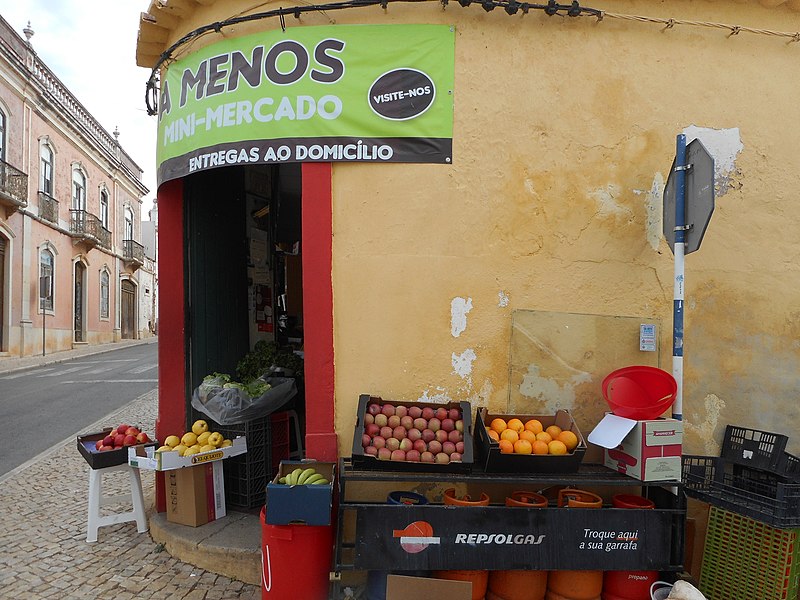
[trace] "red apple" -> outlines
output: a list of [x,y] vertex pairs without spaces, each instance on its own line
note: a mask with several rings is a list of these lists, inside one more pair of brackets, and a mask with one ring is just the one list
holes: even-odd
[[363,433],[362,438],[362,447],[364,448],[369,447],[372,439],[369,435]]
[[408,415],[415,419],[421,417],[422,415],[422,408],[418,406],[412,406],[408,408]]
[[428,428],[435,432],[439,430],[441,427],[441,422],[438,418],[434,417],[428,420]]
[[392,451],[390,459],[394,461],[404,461],[406,458],[406,452],[402,450],[399,449],[397,450]]
[[116,436],[116,435],[118,432],[119,431],[115,428],[111,430],[108,435],[109,435],[112,437]]
[[136,444],[136,437],[133,435],[128,435],[124,437],[123,446],[131,446]]
[[143,444],[151,441],[149,437],[146,432],[140,432],[136,437],[137,443]]
[[462,441],[463,437],[462,438],[462,433],[456,430],[453,430],[448,433],[448,441],[455,443]]
[[125,424],[123,423],[116,428],[117,433],[120,433],[125,434],[125,433],[130,426],[131,425]]
[[413,449],[413,443],[410,439],[406,438],[400,441],[399,449],[405,451],[403,452],[408,452],[408,451]]
[[442,444],[442,452],[448,455],[448,456],[455,452],[455,445],[453,442],[447,441]]
[[436,433],[431,430],[426,428],[422,432],[422,437],[421,439],[428,443],[435,439],[436,435],[434,434]]
[[378,459],[383,460],[389,460],[391,457],[392,452],[386,448],[382,448],[378,450]]
[[413,449],[421,453],[425,452],[427,449],[427,444],[422,440],[420,439],[413,442]]
[[435,432],[435,439],[441,443],[448,441],[448,433],[441,429]]
[[401,425],[401,418],[395,414],[389,417],[388,418],[387,425],[393,428],[393,429]]
[[393,437],[398,438],[396,439],[401,440],[407,437],[407,430],[403,427],[399,425],[393,429]]
[[463,441],[460,441],[456,442],[456,452],[460,454],[463,454],[464,450],[464,443]]
[[405,460],[408,461],[414,462],[418,462],[420,461],[421,453],[413,449],[406,452]]
[[374,423],[380,427],[384,427],[388,425],[388,417],[381,413],[374,417]]
[[453,452],[450,456],[450,462],[459,462],[463,459],[461,454],[457,452]]
[[398,438],[391,437],[386,440],[386,448],[391,451],[393,451],[399,449],[400,444],[400,440],[396,439]]
[[435,463],[435,459],[434,455],[430,452],[426,451],[421,453],[420,457],[420,461],[426,463]]
[[435,410],[435,414],[434,416],[440,420],[440,421],[448,417],[449,412],[447,408],[443,407],[440,407]]
[[374,415],[368,413],[364,415],[364,421],[365,425],[368,425],[374,423]]
[[452,419],[448,418],[446,418],[441,421],[441,429],[442,429],[448,432],[453,431],[455,428],[455,423]]
[[381,409],[381,412],[388,417],[394,415],[395,413],[395,408],[393,405],[389,404],[384,404]]
[[102,451],[108,451],[113,450],[116,448],[109,446],[108,446],[102,445],[99,450]]
[[460,432],[463,432],[463,428],[464,428],[462,419],[459,419],[455,421],[455,429]]
[[379,449],[384,448],[386,445],[386,439],[380,436],[377,436],[371,439],[371,445]]
[[373,423],[371,424],[366,425],[365,430],[366,435],[369,435],[370,437],[374,437],[380,433],[380,427],[376,424]]
[[140,432],[140,431],[137,427],[131,426],[126,430],[125,431],[125,436],[130,435],[137,436]]
[[104,445],[104,439],[97,440],[96,445],[95,443],[95,447],[98,451],[100,448],[100,447]]
[[387,426],[383,426],[385,427],[381,427],[380,432],[381,437],[388,439],[393,437],[393,429]]
[[427,420],[421,417],[419,417],[414,419],[413,424],[414,428],[415,428],[421,431],[425,430],[427,428],[428,422]]
[[434,417],[435,413],[434,409],[430,407],[424,407],[423,409],[422,407],[422,412],[421,417],[426,419],[427,420],[428,420]]
[[435,455],[441,453],[442,451],[442,445],[439,441],[434,440],[428,443],[428,451],[429,451]]
[[395,414],[401,418],[407,416],[408,412],[408,408],[407,407],[403,405],[398,405],[400,406],[395,407]]
[[114,446],[114,442],[115,436],[110,435],[106,435],[101,441],[101,445],[110,446]]
[[381,412],[381,408],[380,404],[376,403],[370,403],[367,408],[367,412],[370,414],[375,415],[379,414]]
[[448,417],[454,421],[461,419],[461,413],[460,409],[456,408],[453,408],[449,409]]
[[379,451],[379,449],[373,446],[369,446],[364,449],[364,451],[366,455],[377,456]]
[[407,433],[407,437],[413,442],[419,440],[421,440],[422,436],[422,432],[420,430],[412,428],[413,429],[409,429]]
[[114,442],[113,446],[118,447],[122,447],[126,436],[124,434],[118,433],[114,438]]
[[450,461],[450,456],[443,452],[441,452],[436,455],[435,460],[436,464],[448,464]]

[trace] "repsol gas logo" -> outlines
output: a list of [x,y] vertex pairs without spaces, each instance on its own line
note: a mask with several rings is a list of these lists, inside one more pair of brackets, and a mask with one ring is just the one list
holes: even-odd
[[413,119],[421,115],[428,110],[433,103],[436,92],[433,80],[426,74],[418,70],[407,68],[399,68],[384,73],[374,81],[369,90],[369,104],[372,110],[379,116],[389,120],[400,121]]

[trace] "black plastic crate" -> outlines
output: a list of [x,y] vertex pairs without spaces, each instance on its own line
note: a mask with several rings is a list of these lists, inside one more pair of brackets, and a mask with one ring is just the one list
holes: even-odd
[[218,424],[201,412],[192,409],[193,419],[203,419],[207,421],[210,430],[220,432],[225,438],[232,439],[238,436],[245,436],[247,441],[247,453],[223,460],[226,505],[243,508],[255,508],[264,505],[266,484],[272,479],[276,470],[273,464],[271,442],[271,415],[239,424],[227,425]]
[[782,459],[789,438],[785,435],[730,425],[727,425],[723,442],[721,457],[731,462],[753,468],[766,470],[775,471]]
[[769,472],[738,465],[721,457],[684,455],[682,459],[683,480],[686,494],[697,499],[768,524],[777,528],[788,528],[800,526],[800,483],[789,482]]

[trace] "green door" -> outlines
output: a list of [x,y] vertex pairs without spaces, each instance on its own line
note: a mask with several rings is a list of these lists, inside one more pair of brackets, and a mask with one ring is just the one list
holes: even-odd
[[247,244],[243,170],[239,166],[202,172],[185,177],[185,207],[187,318],[187,361],[188,389],[192,390],[198,386],[204,376],[216,371],[234,375],[237,362],[249,351],[248,307],[247,302]]

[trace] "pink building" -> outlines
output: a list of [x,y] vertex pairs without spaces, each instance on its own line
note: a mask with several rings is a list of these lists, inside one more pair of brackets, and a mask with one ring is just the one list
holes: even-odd
[[81,344],[98,344],[152,335],[139,324],[139,297],[143,292],[139,271],[146,262],[141,239],[141,199],[148,191],[141,181],[141,169],[37,56],[29,40],[33,32],[26,28],[24,40],[0,16],[0,357],[35,355],[69,349]]

